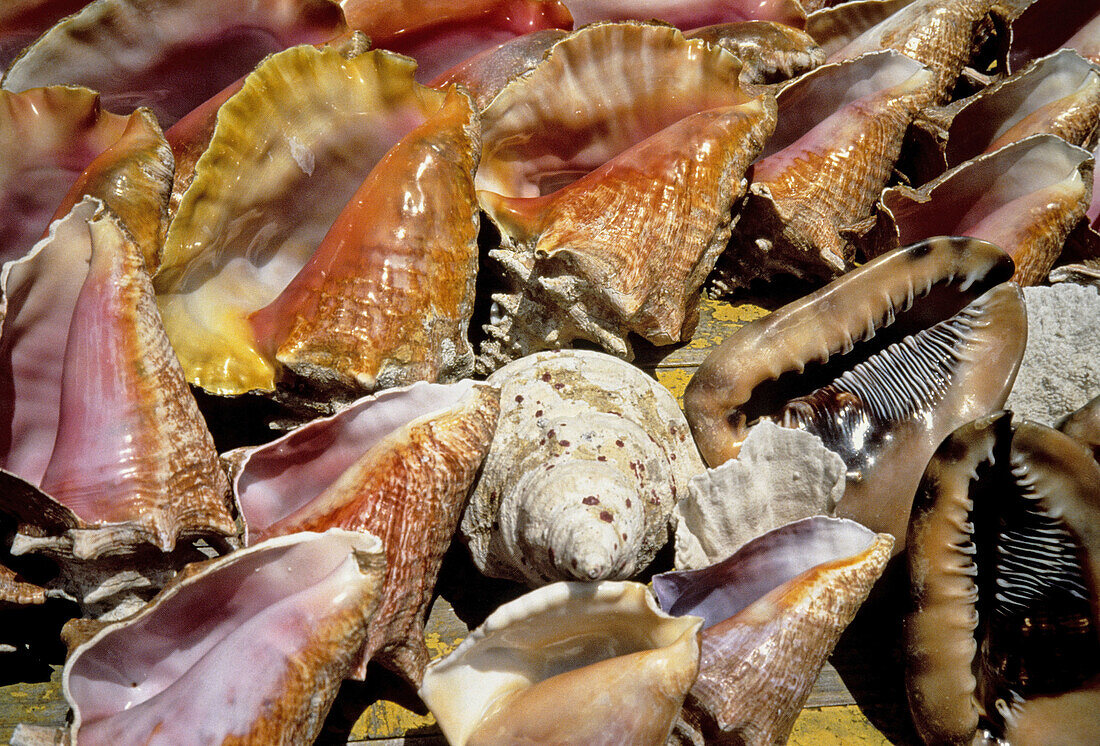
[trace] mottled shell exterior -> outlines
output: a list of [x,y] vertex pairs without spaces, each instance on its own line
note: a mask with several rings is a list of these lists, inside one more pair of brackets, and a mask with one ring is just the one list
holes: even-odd
[[501,390],[501,415],[494,438],[462,521],[461,530],[478,568],[487,575],[538,585],[559,580],[627,579],[644,569],[667,540],[670,513],[691,478],[704,469],[684,418],[671,394],[636,367],[600,352],[577,350],[540,353],[517,360],[494,373],[487,381]]
[[510,743],[664,744],[699,667],[699,617],[671,617],[660,610],[646,586],[632,582],[603,581],[595,583],[561,582],[538,588],[497,609],[450,654],[429,666],[419,691],[452,746]]
[[724,48],[742,61],[741,82],[746,85],[773,85],[792,79],[821,65],[825,59],[824,51],[810,36],[803,31],[780,22],[758,20],[710,25],[686,31],[685,36],[689,39],[701,39]]
[[856,248],[849,237],[872,217],[872,209],[894,169],[907,129],[915,114],[932,101],[933,74],[921,64],[897,52],[884,51],[847,62],[819,67],[783,88],[778,95],[778,125],[753,167],[753,181],[726,251],[718,260],[716,286],[726,291],[783,273],[814,280],[830,280],[854,266]]
[[476,273],[478,213],[471,186],[478,155],[476,118],[465,95],[432,90],[414,82],[415,65],[410,59],[379,50],[348,58],[340,49],[300,46],[269,58],[222,107],[210,146],[196,164],[194,180],[181,199],[170,228],[156,285],[165,324],[190,381],[213,394],[232,395],[253,391],[273,392],[287,378],[350,400],[381,387],[405,385],[415,380],[456,380],[471,372],[474,354],[466,338]]
[[16,59],[3,77],[2,89],[16,92],[49,85],[80,85],[100,92],[106,109],[127,112],[140,105],[151,108],[162,127],[166,127],[246,73],[264,57],[297,44],[319,43],[341,34],[346,29],[340,7],[329,0],[173,0],[151,3],[142,0],[96,0],[51,28]]
[[888,534],[877,534],[851,520],[812,516],[764,533],[724,560],[701,570],[664,573],[653,577],[654,588],[663,609],[675,615],[690,614],[704,617],[699,676],[685,701],[684,724],[677,727],[689,744],[692,732],[701,734],[706,744],[739,744],[763,746],[785,743],[827,657],[886,567],[895,540]]
[[301,531],[322,531],[332,527],[371,532],[384,540],[388,564],[377,619],[372,622],[355,676],[363,679],[367,662],[373,658],[417,685],[430,656],[425,646],[423,627],[444,553],[452,542],[465,506],[468,490],[491,442],[498,415],[498,392],[492,387],[467,380],[453,385],[418,383],[405,389],[395,389],[355,402],[333,416],[315,420],[264,446],[234,450],[223,456],[230,466],[238,509],[246,528],[246,543]]
[[657,24],[607,23],[585,27],[556,44],[538,67],[506,86],[482,114],[484,152],[475,183],[481,205],[500,230],[500,246],[489,251],[506,276],[507,291],[493,294],[493,316],[479,354],[479,370],[489,372],[507,361],[540,350],[568,347],[577,338],[591,341],[627,360],[633,355],[628,336],[633,332],[660,346],[689,337],[698,319],[698,291],[727,240],[732,206],[747,186],[743,174],[775,125],[774,102],[770,94],[753,97],[739,86],[740,62],[726,51],[699,41],[687,41],[677,29]]
[[104,628],[73,651],[66,663],[62,678],[64,693],[73,710],[72,738],[81,744],[135,742],[179,743],[304,744],[316,739],[339,686],[353,665],[379,601],[386,556],[381,541],[368,533],[333,530],[323,534],[303,533],[277,538],[200,565],[193,565],[137,615]]
[[0,229],[0,261],[19,259],[45,234],[50,222],[65,215],[85,194],[100,198],[115,213],[141,246],[148,270],[155,270],[167,220],[167,191],[172,181],[173,160],[157,122],[148,110],[139,110],[126,117],[103,111],[98,93],[84,88],[55,86],[16,93],[0,92],[0,201],[7,206]]
[[870,256],[936,235],[964,235],[992,242],[1013,257],[1016,267],[1013,280],[1022,285],[1033,285],[1043,281],[1061,252],[1067,237],[1086,214],[1092,190],[1092,155],[1052,134],[1037,134],[963,163],[918,189],[902,186],[891,187],[882,193],[878,224],[864,239],[864,252]]
[[576,28],[598,21],[642,20],[659,19],[682,29],[696,28],[712,24],[756,20],[774,21],[800,29],[805,21],[805,14],[800,4],[795,0],[573,0],[568,3]]
[[98,201],[86,197],[23,259],[3,266],[4,314],[0,351],[13,375],[1,410],[13,437],[3,449],[4,482],[0,510],[16,518],[21,528],[14,552],[45,551],[76,563],[111,555],[128,554],[145,544],[167,553],[193,536],[232,535],[236,529],[227,506],[228,482],[218,460],[214,444],[163,331],[140,250]]

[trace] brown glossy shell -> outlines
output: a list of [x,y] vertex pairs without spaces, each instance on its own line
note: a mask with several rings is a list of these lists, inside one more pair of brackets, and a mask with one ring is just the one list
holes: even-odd
[[[759,417],[816,432],[848,465],[848,481],[836,514],[893,534],[902,546],[911,501],[925,462],[941,439],[961,424],[1003,406],[1020,364],[1028,331],[1021,289],[1006,281],[1013,270],[1010,258],[996,246],[973,239],[939,237],[900,249],[852,271],[819,290],[733,332],[698,368],[685,391],[685,412],[703,456],[712,467],[736,456],[749,426]],[[938,304],[949,296],[957,299],[943,307]],[[860,350],[876,351],[867,358]]]

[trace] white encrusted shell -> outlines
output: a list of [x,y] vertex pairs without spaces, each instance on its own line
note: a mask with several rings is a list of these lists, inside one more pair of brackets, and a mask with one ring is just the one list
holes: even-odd
[[737,457],[692,479],[688,486],[688,494],[676,504],[676,567],[681,570],[699,569],[724,559],[758,536],[796,520],[816,515],[832,515],[844,492],[846,468],[840,456],[827,448],[818,436],[810,432],[784,427],[765,420],[751,428]]
[[449,655],[429,666],[419,692],[452,746],[497,743],[663,744],[698,671],[700,617],[692,616],[671,617],[660,610],[648,589],[640,583],[605,581],[596,583],[557,583],[536,589],[497,609]]
[[487,381],[501,389],[501,413],[497,431],[460,527],[476,564],[485,574],[537,585],[560,580],[627,579],[644,569],[666,542],[670,513],[692,476],[705,471],[684,417],[671,394],[639,369],[609,355],[584,349],[540,353],[522,358],[495,372]]

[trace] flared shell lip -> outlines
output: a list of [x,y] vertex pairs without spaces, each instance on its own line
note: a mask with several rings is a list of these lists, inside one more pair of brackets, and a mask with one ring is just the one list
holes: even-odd
[[802,371],[810,364],[828,361],[835,354],[849,352],[853,347],[893,321],[896,312],[910,307],[937,285],[954,285],[974,298],[1013,276],[1014,261],[1004,250],[984,240],[958,236],[937,236],[888,252],[847,273],[827,285],[733,332],[697,369],[684,393],[684,410],[705,459],[712,467],[735,455],[749,424],[742,409],[759,385],[789,372]]
[[[448,741],[455,744],[465,743],[478,721],[501,696],[534,683],[517,668],[530,662],[531,654],[522,650],[513,657],[507,652],[510,647],[522,648],[523,643],[509,632],[513,626],[573,602],[594,607],[599,604],[632,606],[639,619],[647,617],[657,624],[654,647],[666,647],[688,635],[698,636],[703,620],[695,616],[672,616],[661,610],[651,592],[642,584],[631,581],[602,580],[593,582],[562,581],[543,586],[499,607],[450,654],[429,664],[418,694],[435,716]],[[497,670],[485,670],[466,660],[480,646],[494,646],[494,640],[499,646],[490,649],[487,655],[497,666]],[[483,680],[482,686],[473,687],[463,678],[468,675],[480,676]],[[456,705],[447,703],[448,698],[462,701]]]
[[[769,531],[751,540],[728,557],[707,567],[694,570],[676,570],[655,575],[652,580],[654,591],[661,609],[675,616],[687,613],[698,613],[692,608],[720,589],[692,589],[693,583],[702,582],[716,572],[735,567],[746,558],[765,552],[772,547],[780,547],[779,542],[797,543],[800,537],[808,533],[828,533],[832,556],[813,564],[809,564],[793,574],[775,578],[769,593],[821,565],[846,560],[870,550],[880,538],[892,544],[894,539],[886,534],[880,534],[853,520],[820,515],[802,518]],[[746,603],[720,618],[704,616],[703,631],[746,609],[758,599],[745,599]]]
[[72,650],[67,658],[63,669],[61,682],[63,695],[72,708],[73,720],[68,732],[73,744],[79,743],[79,729],[82,724],[82,713],[71,692],[70,679],[73,669],[83,652],[97,644],[104,638],[119,630],[140,622],[158,611],[159,604],[175,596],[188,585],[219,570],[229,564],[249,557],[254,554],[265,552],[285,546],[307,542],[328,536],[343,541],[353,556],[384,555],[384,548],[380,539],[374,535],[366,532],[332,528],[323,533],[303,532],[273,538],[251,547],[244,548],[211,560],[200,567],[191,564],[175,583],[166,588],[134,615],[107,625]]
[[[407,386],[389,389],[366,396],[342,406],[331,415],[314,419],[265,444],[234,449],[223,454],[222,460],[229,470],[234,506],[243,526],[242,541],[247,546],[250,541],[249,512],[241,502],[242,480],[246,478],[249,464],[253,456],[266,452],[283,453],[289,458],[293,458],[294,442],[310,429],[323,428],[345,418],[357,416],[365,410],[399,405],[402,400],[408,400],[419,410],[407,417],[387,417],[385,421],[386,429],[377,433],[363,450],[364,454],[396,430],[429,420],[457,406],[478,389],[493,389],[492,383],[463,379],[453,383],[437,383],[418,381]],[[332,476],[334,481],[339,475]]]

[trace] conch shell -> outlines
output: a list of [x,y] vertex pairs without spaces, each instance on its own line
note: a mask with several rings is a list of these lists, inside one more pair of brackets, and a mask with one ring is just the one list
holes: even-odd
[[364,678],[366,662],[374,658],[418,685],[429,655],[424,643],[423,625],[444,553],[451,544],[466,503],[466,495],[491,442],[499,411],[497,390],[468,380],[450,385],[419,383],[404,389],[393,389],[351,404],[331,417],[314,420],[263,446],[234,450],[224,455],[233,476],[234,490],[248,545],[273,536],[336,527],[373,533],[386,543],[387,565],[377,619],[372,622],[354,676]]
[[703,617],[700,672],[686,699],[681,728],[701,734],[706,744],[766,745],[785,743],[823,665],[886,566],[895,540],[889,534],[877,534],[853,521],[816,516],[799,520],[763,534],[723,561],[699,570],[656,574],[652,584],[662,608],[674,615],[691,614]]
[[167,195],[172,181],[173,157],[151,111],[140,109],[125,117],[101,110],[99,94],[84,88],[56,86],[15,93],[0,90],[0,199],[11,208],[4,211],[0,237],[0,261],[19,259],[44,235],[51,222],[64,216],[87,194],[98,198],[110,208],[140,245],[148,271],[155,271],[167,221]]
[[212,143],[195,166],[196,177],[181,200],[170,227],[156,284],[165,325],[190,382],[220,396],[273,391],[287,380],[325,391],[324,400],[357,398],[375,389],[425,380],[457,380],[472,371],[474,353],[466,338],[476,273],[478,213],[473,193],[473,174],[478,155],[477,122],[467,98],[457,91],[440,92],[415,84],[413,61],[388,52],[367,52],[349,59],[339,50],[301,46],[271,57],[247,79],[242,90],[222,106]]
[[330,0],[96,0],[51,28],[16,59],[3,77],[2,89],[16,92],[49,85],[80,85],[99,92],[107,110],[126,113],[139,106],[151,108],[161,126],[165,128],[245,74],[265,56],[298,44],[321,43],[346,31],[341,9]]
[[236,529],[227,507],[228,483],[205,425],[163,331],[139,249],[98,201],[85,197],[25,259],[5,264],[2,276],[5,303],[0,352],[12,377],[0,412],[11,437],[2,448],[5,488],[0,495],[0,510],[18,518],[21,530],[12,553],[38,550],[61,556],[70,564],[134,551],[143,544],[168,553],[190,538],[233,535]]
[[632,365],[598,351],[546,351],[514,361],[490,376],[487,382],[501,389],[501,414],[497,430],[460,527],[477,567],[485,574],[537,585],[559,580],[628,579],[644,569],[667,541],[670,512],[692,477],[704,470],[686,423],[673,397],[666,389]]
[[[1084,687],[1100,673],[1100,642],[1095,595],[1100,573],[1100,545],[1095,527],[1100,523],[1100,467],[1085,447],[1053,429],[1025,421],[1012,423],[1011,414],[1002,412],[962,426],[943,442],[929,463],[913,506],[908,557],[913,608],[905,623],[906,686],[914,724],[926,743],[969,743],[980,727],[1002,736],[1032,697],[1064,694]],[[1083,743],[1076,733],[1065,732],[1069,742]]]
[[619,357],[631,358],[630,332],[663,346],[689,337],[698,317],[699,289],[727,240],[732,206],[747,186],[742,175],[774,127],[774,103],[769,94],[753,98],[737,83],[741,64],[729,53],[700,41],[687,41],[677,29],[656,24],[606,23],[585,27],[555,45],[540,65],[504,88],[482,114],[484,151],[476,180],[479,202],[501,231],[501,245],[489,253],[503,268],[510,289],[493,295],[494,313],[479,355],[479,369],[486,372],[530,352],[569,346],[576,339],[591,340]]
[[967,161],[918,189],[899,185],[883,191],[878,226],[864,238],[864,251],[869,256],[936,235],[964,235],[991,242],[1011,255],[1017,268],[1012,279],[1023,286],[1041,283],[1056,261],[1071,230],[1081,221],[1090,202],[1092,155],[1052,134],[1037,134],[1011,144],[999,150]]
[[276,538],[201,565],[192,565],[137,615],[104,628],[73,650],[64,668],[62,686],[73,711],[72,739],[82,744],[150,742],[184,743],[303,744],[315,740],[341,683],[353,665],[379,601],[385,558],[381,540],[369,534],[332,529],[324,534],[304,533]]
[[847,464],[849,478],[836,515],[856,519],[875,530],[892,533],[902,547],[912,498],[925,464],[940,441],[961,424],[1002,407],[1019,368],[1027,336],[1026,313],[1020,288],[1008,282],[1013,266],[1007,254],[987,242],[959,237],[939,237],[898,249],[852,271],[819,290],[733,332],[699,367],[685,391],[685,412],[704,458],[714,467],[737,455],[750,425],[765,418],[818,434]]
[[777,96],[779,124],[753,167],[753,181],[727,249],[718,260],[716,287],[728,290],[782,273],[809,279],[832,279],[854,266],[856,247],[848,238],[872,217],[872,209],[892,173],[909,124],[918,111],[931,102],[933,75],[925,66],[897,52],[884,51],[847,62],[819,67],[783,88]]
[[601,581],[596,583],[562,582],[544,586],[498,608],[449,655],[430,664],[419,692],[452,746],[472,746],[511,743],[664,744],[699,666],[699,617],[672,617],[659,610],[646,586],[632,582]]

